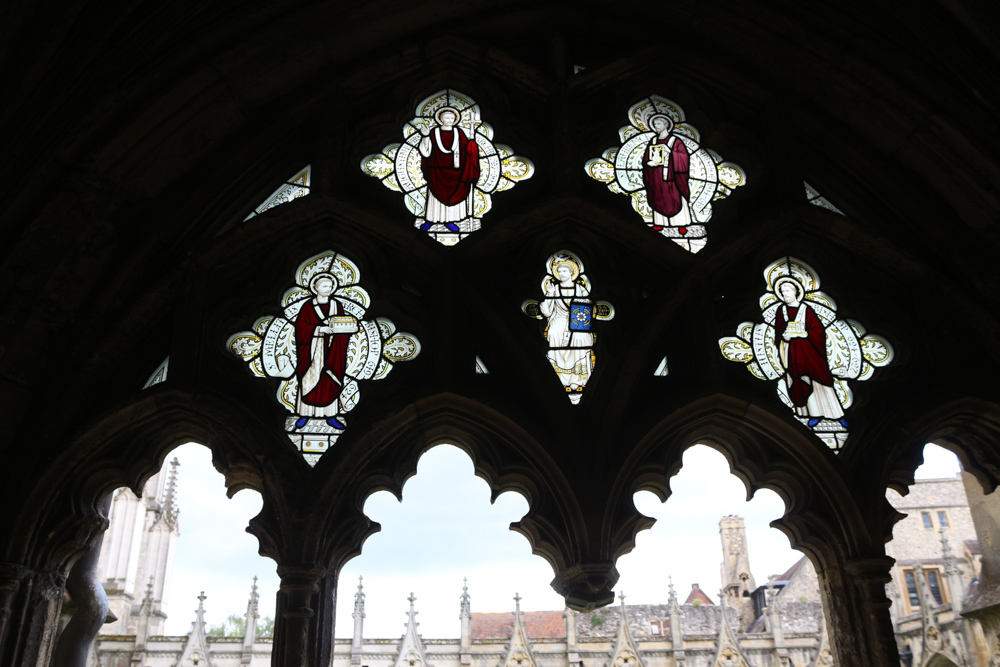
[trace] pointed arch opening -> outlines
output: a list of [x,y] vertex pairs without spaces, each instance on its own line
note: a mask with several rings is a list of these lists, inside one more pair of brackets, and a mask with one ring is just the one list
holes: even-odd
[[[490,486],[475,475],[474,465],[468,454],[457,446],[442,443],[424,452],[418,462],[416,475],[405,481],[400,498],[388,491],[377,491],[366,498],[363,512],[381,525],[381,531],[366,540],[361,554],[346,564],[340,572],[336,638],[348,638],[360,631],[365,638],[398,638],[408,594],[414,593],[423,636],[437,638],[459,637],[463,626],[454,619],[465,578],[473,607],[484,612],[474,614],[488,628],[498,619],[485,618],[494,614],[508,616],[514,594],[521,593],[526,610],[562,610],[563,600],[551,589],[552,569],[546,561],[532,554],[529,542],[509,528],[528,512],[528,502],[521,493],[506,491],[491,499]],[[363,604],[364,626],[356,627],[359,595]],[[477,629],[482,634],[493,630]]]
[[246,531],[247,524],[262,510],[262,495],[250,488],[238,489],[228,498],[224,476],[213,467],[211,450],[193,441],[171,450],[161,469],[146,481],[140,497],[126,486],[113,491],[108,523],[97,566],[97,576],[108,596],[110,613],[91,650],[97,658],[125,650],[141,654],[156,653],[171,656],[172,664],[211,660],[214,654],[233,652],[235,642],[246,655],[270,650],[278,578],[273,559],[258,555],[258,541]]

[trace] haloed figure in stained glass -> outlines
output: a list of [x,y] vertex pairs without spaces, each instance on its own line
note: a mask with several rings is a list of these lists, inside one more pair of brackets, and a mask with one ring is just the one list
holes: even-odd
[[559,281],[548,277],[544,284],[545,297],[539,305],[540,312],[547,318],[546,336],[550,349],[547,355],[549,360],[567,391],[581,392],[586,384],[593,369],[591,350],[594,344],[594,335],[590,332],[593,309],[589,297],[589,288],[577,281],[581,272],[580,267],[570,256],[557,257],[550,267]]
[[802,300],[805,290],[798,281],[790,277],[783,277],[776,282],[776,290],[783,304],[778,309],[775,316],[775,341],[780,352],[781,362],[786,370],[785,380],[796,415],[808,418],[809,427],[817,425],[823,418],[840,421],[847,428],[842,405],[833,386],[835,381],[834,376],[842,377],[846,369],[840,368],[830,369],[826,351],[826,334],[824,326],[812,308]]
[[315,296],[302,306],[295,321],[295,329],[297,360],[296,373],[299,383],[296,429],[305,426],[310,418],[323,418],[333,428],[344,429],[343,424],[336,418],[340,411],[339,397],[344,387],[348,343],[352,334],[358,331],[358,319],[345,313],[342,307],[332,295],[338,288],[337,280],[331,273],[323,272],[314,276],[309,283],[310,290]]
[[653,229],[659,231],[666,227],[677,227],[685,229],[692,224],[689,202],[690,194],[688,181],[689,171],[689,153],[683,141],[673,133],[674,121],[664,113],[650,116],[649,123],[655,134],[648,142],[642,169],[643,182],[646,189],[648,202],[653,212]]
[[473,212],[472,190],[480,176],[479,153],[477,143],[470,140],[456,123],[459,118],[458,110],[447,106],[439,109],[434,116],[439,125],[431,129],[420,127],[422,136],[417,148],[422,156],[421,168],[428,185],[425,220],[420,229],[426,231],[435,223],[443,224],[449,231],[459,232],[458,223],[470,217]]

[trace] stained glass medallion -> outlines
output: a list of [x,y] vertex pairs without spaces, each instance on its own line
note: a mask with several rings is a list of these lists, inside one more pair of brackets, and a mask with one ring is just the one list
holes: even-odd
[[803,182],[808,203],[818,206],[842,215],[846,215],[842,211],[833,204],[825,197],[821,195],[818,191],[806,182]]
[[672,240],[686,250],[695,253],[701,250],[707,243],[707,224],[711,218],[713,202],[728,197],[734,189],[747,183],[745,172],[736,164],[724,161],[718,154],[700,145],[700,134],[685,118],[685,114],[679,105],[659,95],[651,95],[628,109],[629,125],[619,128],[620,146],[607,149],[600,157],[586,162],[585,169],[590,178],[606,183],[611,192],[630,196],[633,208],[652,230]]
[[166,381],[169,367],[169,355],[160,363],[145,383],[142,389],[146,389],[154,385]]
[[594,322],[612,320],[615,314],[614,307],[608,302],[591,300],[591,284],[584,272],[584,265],[577,255],[567,250],[562,250],[549,257],[546,263],[547,272],[541,283],[542,301],[528,300],[522,303],[522,310],[526,315],[546,322],[543,332],[549,346],[547,357],[573,404],[579,403],[584,389],[592,374],[596,364]]
[[311,165],[307,165],[304,169],[299,171],[280,186],[250,213],[244,220],[247,220],[269,209],[309,194],[311,186]]
[[326,251],[304,261],[294,273],[294,285],[285,292],[280,304],[281,314],[261,317],[253,325],[252,330],[239,332],[228,338],[227,347],[231,353],[244,360],[254,376],[278,379],[277,400],[290,413],[285,420],[285,433],[310,465],[315,465],[322,454],[330,449],[347,427],[347,415],[360,400],[359,381],[384,379],[396,363],[411,360],[419,354],[421,347],[415,335],[397,331],[394,324],[386,318],[365,319],[370,300],[368,293],[360,285],[360,271],[355,263],[334,251]]
[[875,368],[889,365],[894,355],[891,345],[882,337],[868,333],[859,322],[838,318],[835,300],[820,290],[820,280],[816,270],[801,260],[787,256],[772,263],[763,271],[767,290],[760,298],[763,322],[744,322],[737,327],[737,336],[719,339],[720,349],[726,359],[744,364],[755,377],[767,381],[775,381],[779,397],[793,412],[796,418],[832,449],[839,450],[847,442],[849,423],[846,412],[853,402],[853,394],[848,382],[869,380]]
[[481,227],[482,219],[491,210],[493,194],[509,189],[534,175],[534,165],[530,160],[515,155],[511,147],[493,143],[494,129],[482,120],[479,106],[471,97],[447,88],[430,96],[417,105],[414,116],[403,128],[403,142],[387,145],[381,153],[366,156],[360,164],[364,173],[379,179],[385,187],[402,194],[404,204],[415,217],[414,226],[446,245],[454,245]]

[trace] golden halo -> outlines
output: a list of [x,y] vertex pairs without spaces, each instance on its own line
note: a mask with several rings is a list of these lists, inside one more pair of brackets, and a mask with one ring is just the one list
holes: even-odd
[[552,276],[558,278],[558,268],[564,265],[570,267],[572,275],[571,280],[576,280],[580,274],[580,268],[578,263],[569,258],[564,257],[557,259],[551,263],[550,268]]
[[780,298],[780,288],[782,284],[789,283],[794,285],[796,289],[796,300],[801,301],[804,297],[805,291],[803,286],[796,278],[786,275],[775,281],[773,290],[774,294]]
[[461,112],[457,109],[453,107],[449,106],[443,106],[434,112],[434,118],[439,124],[443,124],[442,123],[440,116],[443,112],[448,111],[453,112],[456,118],[455,123],[456,125],[461,119]]
[[312,293],[316,294],[315,284],[319,279],[324,278],[330,279],[333,283],[334,287],[333,291],[336,291],[340,287],[339,282],[333,274],[328,272],[320,272],[312,277],[309,282],[309,288]]

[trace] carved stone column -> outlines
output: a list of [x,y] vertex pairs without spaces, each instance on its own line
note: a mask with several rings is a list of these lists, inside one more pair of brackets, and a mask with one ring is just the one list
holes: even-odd
[[65,577],[55,573],[35,571],[18,564],[0,562],[0,664],[12,667],[47,667],[58,624],[58,615],[62,602]]
[[275,623],[272,663],[275,667],[310,667],[329,664],[332,656],[332,637],[335,618],[336,590],[336,575],[319,566],[299,565],[278,565],[277,572],[281,580],[278,595]]
[[[66,580],[66,588],[76,606],[76,610],[59,637],[52,663],[53,667],[85,667],[91,646],[101,627],[106,622],[108,611],[108,599],[97,575],[97,569],[104,533],[102,533],[91,550],[79,558],[73,566]],[[112,496],[110,493],[103,501],[99,509],[102,515],[106,516],[110,511]]]
[[889,609],[890,603],[885,593],[885,584],[890,581],[890,569],[895,561],[890,557],[882,556],[849,561],[838,567],[828,567],[821,572],[821,583],[832,651],[836,658],[836,663],[842,667],[898,667],[899,661]]

